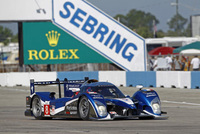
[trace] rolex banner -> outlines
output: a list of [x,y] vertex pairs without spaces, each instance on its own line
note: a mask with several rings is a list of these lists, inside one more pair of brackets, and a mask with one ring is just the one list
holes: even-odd
[[23,38],[24,64],[54,64],[75,63],[111,63],[111,62],[88,47],[73,37],[54,25],[50,22],[24,22],[23,25]]

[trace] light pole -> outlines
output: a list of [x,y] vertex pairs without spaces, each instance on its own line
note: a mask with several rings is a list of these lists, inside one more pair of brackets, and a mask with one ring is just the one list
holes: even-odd
[[171,3],[171,6],[176,6],[176,26],[177,34],[179,34],[179,30],[178,17],[179,16],[178,7],[179,3],[178,5],[178,0],[176,0],[176,3]]
[[177,28],[177,32],[179,35],[179,30],[178,17],[179,13],[178,12],[178,0],[176,0],[176,20]]

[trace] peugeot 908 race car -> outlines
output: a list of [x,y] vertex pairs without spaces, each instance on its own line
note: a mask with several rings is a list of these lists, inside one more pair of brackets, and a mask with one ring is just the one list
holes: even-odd
[[[99,82],[96,80],[88,80],[88,78],[85,80],[69,80],[59,81],[59,78],[55,81],[46,81],[34,82],[34,80],[31,80],[30,85],[30,89],[31,95],[26,97],[26,107],[25,116],[33,116],[37,119],[68,118],[80,118],[84,120],[112,120],[116,118],[137,118],[141,119],[148,118],[167,118],[167,116],[163,116],[164,112],[161,111],[161,103],[158,94],[154,90],[150,89],[139,89],[132,97],[126,96],[114,85],[108,82]],[[59,98],[55,98],[55,92],[35,92],[35,85],[51,85],[53,84],[57,84],[59,88]],[[65,97],[61,98],[61,85],[64,85],[64,96]]]

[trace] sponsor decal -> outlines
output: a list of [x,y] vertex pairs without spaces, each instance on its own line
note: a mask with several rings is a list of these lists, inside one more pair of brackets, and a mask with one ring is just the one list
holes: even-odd
[[80,88],[69,88],[69,90],[71,90],[73,92],[79,92],[80,90]]
[[72,100],[66,103],[65,110],[67,115],[68,114],[73,115],[77,114],[77,102],[78,98],[73,100]]
[[51,105],[51,115],[54,115],[55,113],[55,106],[53,105]]
[[146,97],[149,97],[156,96],[155,92],[148,92],[146,95]]
[[[79,88],[81,84],[66,84],[70,87],[68,88]],[[80,81],[72,81],[72,83],[76,83]]]
[[72,111],[73,110],[77,110],[77,107],[75,106],[66,106],[66,110]]
[[67,111],[66,114],[69,114],[73,115],[77,114],[77,111]]
[[70,111],[70,114],[77,114],[77,111]]
[[94,94],[96,95],[92,95],[90,96],[94,99],[102,99],[104,98],[100,95],[98,95]]

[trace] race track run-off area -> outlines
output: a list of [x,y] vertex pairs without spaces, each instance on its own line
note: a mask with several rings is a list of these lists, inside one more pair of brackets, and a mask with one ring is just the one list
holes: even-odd
[[[162,104],[162,111],[166,111],[169,118],[166,120],[137,120],[139,119],[124,120],[120,119],[111,121],[85,121],[77,119],[64,119],[42,120],[36,120],[32,117],[24,117],[25,105],[25,97],[30,94],[29,87],[17,87],[0,87],[0,134],[21,134],[25,133],[36,134],[47,134],[51,133],[64,134],[113,134],[125,134],[123,133],[132,134],[195,134],[200,134],[200,89],[190,89],[168,88],[152,88],[157,91],[160,97]],[[132,96],[132,95],[137,89],[129,87],[120,87],[124,94]],[[56,86],[49,86],[42,89],[46,91],[51,90],[57,90]]]

